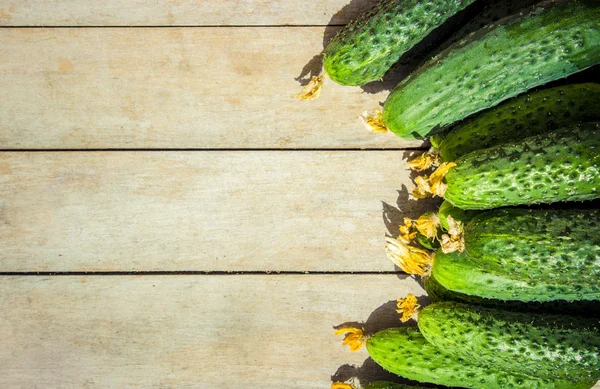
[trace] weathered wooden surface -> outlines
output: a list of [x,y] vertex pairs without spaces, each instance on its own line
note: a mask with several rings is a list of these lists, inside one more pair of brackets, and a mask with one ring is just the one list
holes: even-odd
[[[415,217],[430,203],[410,201],[405,189],[411,189],[411,182],[404,166],[406,153],[398,151],[298,151],[180,152],[0,152],[0,271],[375,271],[392,271],[394,266],[384,257],[383,240],[385,233],[396,233],[403,211]],[[393,221],[387,229],[384,217]]]
[[319,101],[299,101],[292,96],[302,88],[296,78],[303,73],[303,67],[322,51],[323,27],[307,28],[251,28],[85,29],[0,29],[0,148],[220,148],[358,148],[419,146],[421,142],[405,142],[390,134],[370,134],[358,119],[364,110],[378,108],[389,91],[372,94],[366,93],[360,88],[343,87],[329,81]]
[[115,0],[90,1],[85,0],[0,0],[0,25],[11,26],[159,26],[186,25],[196,26],[217,25],[240,25],[244,26],[259,25],[312,25],[345,24],[364,11],[376,4],[378,0],[330,0],[308,1],[278,0],[271,1],[239,0],[216,1],[212,0],[127,0],[123,1]]
[[[74,277],[4,277],[0,285],[0,386],[4,388],[195,388],[228,389],[243,387],[267,389],[296,388],[328,388],[332,376],[346,376],[349,368],[339,368],[345,364],[361,365],[368,356],[365,349],[353,354],[341,345],[341,338],[333,335],[334,327],[347,322],[365,322],[369,331],[400,325],[393,300],[408,293],[422,295],[423,291],[412,279],[400,280],[395,275],[264,275],[260,276],[150,276],[140,277],[118,276]],[[360,373],[362,379],[371,379],[382,372],[368,364]]]

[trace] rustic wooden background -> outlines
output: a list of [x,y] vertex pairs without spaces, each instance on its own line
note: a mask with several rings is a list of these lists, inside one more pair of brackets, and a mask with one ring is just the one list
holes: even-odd
[[368,92],[327,83],[320,101],[301,102],[292,97],[320,69],[319,56],[325,42],[343,25],[376,2],[372,0],[279,1],[141,0],[0,0],[0,388],[328,388],[331,381],[355,376],[364,382],[382,374],[364,352],[350,353],[333,334],[334,327],[347,322],[366,322],[371,330],[398,324],[393,300],[408,293],[425,294],[414,280],[399,276],[383,252],[383,236],[395,229],[403,213],[419,214],[426,205],[413,204],[406,193],[411,184],[403,162],[422,145],[418,142],[403,142],[390,135],[372,135],[357,120],[362,111],[379,107],[392,83],[373,84]]
[[383,374],[363,352],[349,353],[333,335],[334,326],[361,321],[370,331],[398,324],[393,300],[408,293],[425,294],[414,280],[400,275],[384,257],[383,235],[394,234],[402,215],[416,216],[432,204],[409,199],[410,177],[404,165],[406,158],[422,149],[422,142],[403,142],[393,136],[368,134],[357,119],[363,110],[379,107],[395,80],[346,89],[328,82],[319,101],[302,102],[291,97],[320,69],[319,56],[324,44],[341,26],[374,4],[376,0],[266,1],[156,0],[0,0],[0,388],[327,388],[332,380],[355,377],[363,383]]

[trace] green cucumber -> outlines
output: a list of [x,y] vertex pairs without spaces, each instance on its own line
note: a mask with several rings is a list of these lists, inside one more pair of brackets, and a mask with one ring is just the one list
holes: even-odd
[[436,347],[425,339],[418,329],[409,327],[387,329],[377,333],[368,339],[366,346],[371,358],[387,371],[412,380],[448,386],[477,389],[525,388],[529,389],[590,388],[594,383],[574,383],[566,381],[545,379],[510,373],[475,363],[470,363],[460,358],[455,357]]
[[454,161],[458,158],[473,151],[487,148],[504,143],[513,142],[581,122],[600,121],[600,85],[591,83],[584,84],[560,86],[540,91],[531,92],[510,100],[480,114],[475,117],[456,126],[437,146],[441,158],[445,161]]
[[535,372],[536,376],[577,381],[591,381],[600,379],[600,320],[562,315],[549,315],[530,313],[521,313],[452,302],[443,302],[431,304],[419,313],[418,326],[423,336],[436,347],[466,361],[490,365],[502,370],[526,373]]
[[435,239],[433,238],[429,238],[419,232],[417,232],[416,239],[417,242],[422,246],[430,250],[437,250],[440,246],[439,242]]
[[444,254],[440,251],[435,252],[431,272],[437,282],[450,291],[472,296],[477,296],[490,299],[501,300],[509,300],[527,302],[540,302],[561,300],[572,301],[590,301],[600,300],[600,285],[572,285],[564,283],[559,277],[552,282],[546,282],[539,280],[523,280],[516,278],[511,274],[499,273],[485,270],[478,265],[468,257],[467,253],[460,253],[456,252]]
[[503,19],[497,23],[483,28],[462,41],[455,43],[399,84],[389,96],[384,104],[383,119],[385,126],[400,137],[407,139],[421,139],[428,135],[479,111],[489,108],[532,88],[583,70],[600,62],[600,2],[593,0],[557,0],[543,2],[525,12]]
[[543,302],[524,302],[512,300],[500,300],[481,297],[462,293],[449,290],[439,283],[432,274],[423,280],[423,286],[430,300],[434,302],[453,301],[520,312],[529,312],[573,315],[587,317],[600,317],[600,301],[573,301],[559,300]]
[[332,80],[343,85],[362,85],[375,80],[380,80],[383,76],[401,56],[451,16],[455,14],[475,0],[383,0],[374,8],[346,26],[329,42],[324,52],[323,63],[325,71]]
[[525,280],[538,280],[548,282],[559,279],[563,282],[579,287],[592,284],[600,288],[600,209],[514,209],[499,209],[481,213],[473,218],[464,228],[463,233],[467,253],[471,260],[488,271],[509,274],[513,277]]
[[444,201],[440,206],[438,213],[441,225],[445,230],[449,230],[449,226],[447,218],[450,216],[456,221],[464,225],[478,213],[477,211],[472,211],[464,210],[454,206],[450,203],[448,201]]
[[545,203],[564,201],[576,201],[600,198],[600,123],[585,123],[578,126],[574,126],[535,136],[517,142],[503,144],[470,153],[458,159],[455,167],[451,168],[444,178],[447,186],[443,197],[453,205],[462,209],[487,209],[511,205]]

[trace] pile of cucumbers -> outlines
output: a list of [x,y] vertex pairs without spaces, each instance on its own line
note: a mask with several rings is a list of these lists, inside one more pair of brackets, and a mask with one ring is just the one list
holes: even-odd
[[[417,326],[393,328],[367,335],[356,329],[353,339],[363,339],[371,358],[384,369],[410,380],[452,387],[482,389],[521,388],[531,389],[592,388],[600,378],[600,201],[600,85],[590,82],[546,84],[600,64],[600,0],[489,1],[483,10],[391,92],[375,122],[404,139],[429,139],[433,148],[410,165],[424,174],[415,179],[415,197],[438,196],[445,200],[437,211],[415,220],[406,219],[398,238],[388,237],[388,255],[403,271],[419,276],[433,303],[418,312]],[[344,85],[362,85],[381,78],[401,57],[443,23],[476,0],[382,0],[378,6],[341,30],[324,51],[324,68],[330,79]],[[368,389],[407,389],[420,387],[386,382],[369,383]]]

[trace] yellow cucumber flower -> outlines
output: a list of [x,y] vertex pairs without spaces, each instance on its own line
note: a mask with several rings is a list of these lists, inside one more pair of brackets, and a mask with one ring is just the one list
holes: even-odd
[[386,237],[386,255],[393,263],[405,272],[409,274],[414,274],[422,276],[427,274],[429,272],[432,260],[432,254],[427,250],[418,248],[407,244],[397,239],[390,237]]
[[304,86],[300,93],[293,96],[297,98],[304,100],[313,100],[317,99],[320,95],[323,85],[324,81],[324,77],[322,76],[313,76],[308,84]]
[[348,345],[351,351],[355,352],[361,349],[365,342],[367,338],[362,328],[350,327],[343,327],[335,331],[335,335],[340,335],[345,334],[343,345]]
[[460,222],[453,219],[449,214],[447,217],[448,229],[447,234],[444,234],[441,239],[441,249],[443,253],[449,253],[457,251],[462,252],[465,250],[465,244],[464,237],[462,229],[462,225]]
[[437,150],[432,148],[428,151],[407,162],[408,167],[412,170],[418,171],[422,171],[428,169],[433,166],[436,167],[440,165],[440,158]]
[[417,198],[424,198],[429,195],[443,197],[448,185],[443,182],[443,178],[452,167],[457,165],[453,162],[444,162],[429,176],[420,176],[415,179],[416,188],[413,191],[413,196]]
[[383,120],[383,115],[381,111],[377,110],[372,114],[366,111],[363,114],[360,118],[363,124],[370,132],[375,133],[384,133],[389,132]]
[[405,298],[401,298],[397,300],[397,312],[402,313],[402,317],[400,319],[401,322],[406,322],[412,319],[417,320],[418,315],[418,311],[420,306],[416,297],[412,294],[408,294]]
[[417,233],[418,232],[413,230],[413,221],[409,218],[405,217],[404,220],[404,225],[399,226],[399,233],[400,231],[399,240],[400,240],[405,243],[408,244],[414,239]]
[[356,387],[354,385],[348,384],[341,382],[333,382],[331,385],[331,389],[356,389]]
[[414,223],[417,230],[423,235],[430,239],[437,238],[437,232],[440,225],[440,220],[438,215],[434,213],[428,213],[430,214],[425,214],[419,217]]

